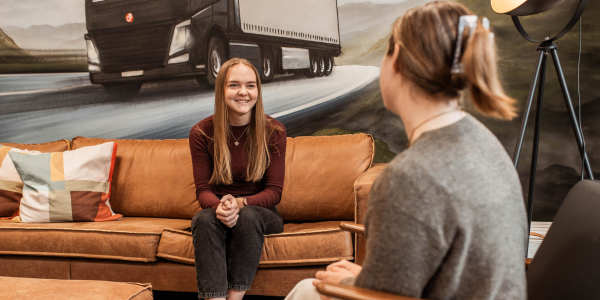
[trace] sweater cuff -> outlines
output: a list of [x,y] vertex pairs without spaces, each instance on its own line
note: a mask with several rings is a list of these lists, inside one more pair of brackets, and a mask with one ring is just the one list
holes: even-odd
[[357,277],[349,277],[342,279],[340,282],[340,284],[345,285],[354,286],[354,285],[356,278]]
[[198,202],[200,205],[202,209],[211,208],[212,208],[216,209],[219,204],[220,204],[220,200],[218,196],[211,191],[202,191],[197,197]]

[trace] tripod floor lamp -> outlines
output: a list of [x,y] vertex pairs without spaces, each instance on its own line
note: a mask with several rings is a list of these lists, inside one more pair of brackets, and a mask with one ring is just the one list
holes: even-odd
[[527,209],[529,228],[531,227],[533,200],[539,143],[540,126],[545,77],[547,59],[547,55],[551,54],[569,116],[580,152],[587,177],[593,180],[593,173],[585,149],[583,136],[573,106],[559,59],[556,46],[554,42],[566,34],[579,20],[589,0],[580,0],[577,9],[567,25],[555,36],[551,38],[547,37],[544,41],[538,41],[532,38],[523,28],[518,17],[541,13],[553,8],[566,0],[491,0],[492,9],[497,13],[511,15],[514,24],[521,35],[529,41],[540,44],[537,48],[538,54],[534,73],[530,87],[526,106],[515,150],[513,154],[514,165],[517,167],[526,127],[532,104],[536,85],[538,89],[537,106],[530,177],[529,185]]

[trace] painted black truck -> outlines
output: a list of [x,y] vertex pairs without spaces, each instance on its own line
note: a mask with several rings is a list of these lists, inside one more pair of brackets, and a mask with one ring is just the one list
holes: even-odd
[[333,58],[341,54],[337,8],[337,0],[86,0],[86,23],[88,32],[85,36],[87,45],[88,61],[91,82],[103,85],[109,93],[136,93],[140,89],[142,82],[177,77],[196,77],[199,83],[213,85],[221,64],[230,57],[242,57],[250,60],[260,72],[262,82],[270,82],[275,74],[301,70],[309,77],[328,76],[333,70]]

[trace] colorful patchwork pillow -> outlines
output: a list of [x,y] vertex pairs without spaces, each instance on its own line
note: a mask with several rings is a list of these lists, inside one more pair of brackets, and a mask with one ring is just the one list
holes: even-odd
[[0,217],[12,217],[16,216],[22,196],[23,183],[8,153],[13,152],[35,154],[42,153],[38,151],[31,151],[0,145]]
[[48,153],[30,154],[11,152],[9,154],[20,177],[24,183],[23,192],[23,198],[20,205],[19,215],[14,221],[29,222],[107,221],[120,219],[123,215],[115,214],[112,210],[109,203],[111,187],[110,188],[115,161],[117,144],[112,142],[86,147],[71,151]]

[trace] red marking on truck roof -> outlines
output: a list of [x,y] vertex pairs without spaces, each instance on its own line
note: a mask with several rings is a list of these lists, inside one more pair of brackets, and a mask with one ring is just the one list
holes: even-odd
[[129,23],[133,22],[133,15],[132,13],[128,13],[125,18],[125,20]]

